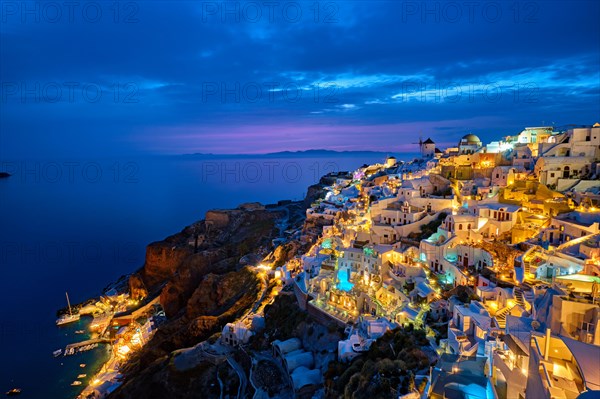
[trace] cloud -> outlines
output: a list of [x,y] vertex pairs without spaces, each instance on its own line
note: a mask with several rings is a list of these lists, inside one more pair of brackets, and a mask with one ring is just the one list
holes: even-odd
[[[451,21],[448,3],[464,7],[463,3],[435,2],[434,14],[406,9],[408,3],[421,7],[423,2],[337,2],[327,3],[299,2],[303,17],[296,22],[279,7],[271,20],[265,8],[259,21],[251,22],[249,14],[225,15],[205,9],[212,3],[174,2],[166,8],[152,2],[139,2],[133,24],[115,20],[109,9],[99,23],[89,23],[76,15],[75,22],[31,22],[7,14],[0,39],[3,61],[0,65],[2,108],[0,147],[3,153],[29,155],[87,150],[136,152],[185,150],[189,140],[203,145],[206,152],[233,151],[252,147],[290,149],[324,147],[323,141],[337,148],[387,148],[402,144],[420,131],[453,142],[469,129],[487,140],[519,131],[522,127],[554,119],[558,124],[595,122],[600,114],[600,27],[594,17],[600,12],[599,2],[535,2],[536,8],[519,3],[518,14],[503,3],[501,20],[492,22],[477,8],[471,22],[464,11],[461,21]],[[60,101],[51,103],[42,88],[54,82],[64,88],[67,82],[80,83],[72,102],[65,91]],[[100,101],[90,102],[80,90],[85,84],[97,85],[104,91]],[[397,141],[389,126],[402,127],[403,140]],[[558,19],[563,29],[546,29]],[[228,140],[221,142],[211,133],[217,131]],[[140,132],[157,138],[157,147]],[[42,89],[34,94],[27,90],[38,84]],[[278,129],[286,135],[272,136]],[[438,126],[449,127],[443,134]],[[30,101],[37,95],[42,101]],[[96,145],[85,145],[86,139]]]

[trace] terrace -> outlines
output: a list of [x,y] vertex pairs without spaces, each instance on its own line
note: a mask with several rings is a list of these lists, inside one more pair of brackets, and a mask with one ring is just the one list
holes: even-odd
[[[549,397],[561,399],[576,399],[584,389],[583,378],[579,371],[577,363],[569,349],[562,339],[558,338],[533,334],[532,339],[533,349],[539,360],[538,370],[542,385]],[[549,338],[550,342],[546,342]]]

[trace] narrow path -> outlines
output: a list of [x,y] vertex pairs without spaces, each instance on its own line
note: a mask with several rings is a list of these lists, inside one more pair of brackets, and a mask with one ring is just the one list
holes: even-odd
[[253,397],[253,399],[268,399],[268,394],[256,385],[253,379],[253,373],[254,369],[257,364],[257,360],[252,357],[251,358],[252,362],[252,366],[250,370],[249,380],[251,384],[255,391],[255,393]]
[[223,399],[223,395],[224,385],[221,379],[218,374],[218,370],[217,373],[217,378],[220,388],[220,394],[219,399]]
[[238,399],[242,399],[244,394],[245,394],[247,382],[247,378],[245,373],[243,369],[231,356],[227,355],[227,360],[231,367],[237,372],[239,380],[240,380],[240,385],[238,389],[238,393],[237,397]]
[[258,308],[259,308],[267,293],[269,287],[269,283],[267,279],[267,277],[262,277],[262,279],[263,291],[260,297],[255,303],[251,309],[244,317],[250,314],[255,313]]

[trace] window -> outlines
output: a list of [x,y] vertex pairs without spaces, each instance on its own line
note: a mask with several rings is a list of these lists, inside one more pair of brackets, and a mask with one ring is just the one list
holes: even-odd
[[462,224],[459,224],[459,230],[462,230]]

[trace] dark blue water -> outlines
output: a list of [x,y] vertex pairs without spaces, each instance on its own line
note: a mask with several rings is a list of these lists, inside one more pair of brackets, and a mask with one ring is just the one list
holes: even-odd
[[[106,350],[102,349],[66,358],[53,358],[52,351],[85,338],[73,332],[84,327],[87,319],[64,328],[55,328],[55,310],[66,305],[64,292],[68,291],[72,302],[77,303],[101,293],[103,288],[123,275],[134,271],[143,264],[146,244],[163,238],[202,218],[208,209],[234,207],[243,202],[273,203],[280,199],[302,199],[309,184],[315,183],[321,175],[334,170],[352,170],[365,163],[383,162],[382,156],[374,154],[353,154],[322,158],[315,157],[275,158],[205,158],[163,157],[122,159],[0,160],[0,170],[12,172],[12,177],[0,180],[0,268],[1,272],[0,341],[0,390],[4,392],[13,387],[23,388],[22,398],[74,398],[81,388],[69,386],[79,373],[91,374],[106,356]],[[88,364],[84,372],[79,367],[80,363]]]

